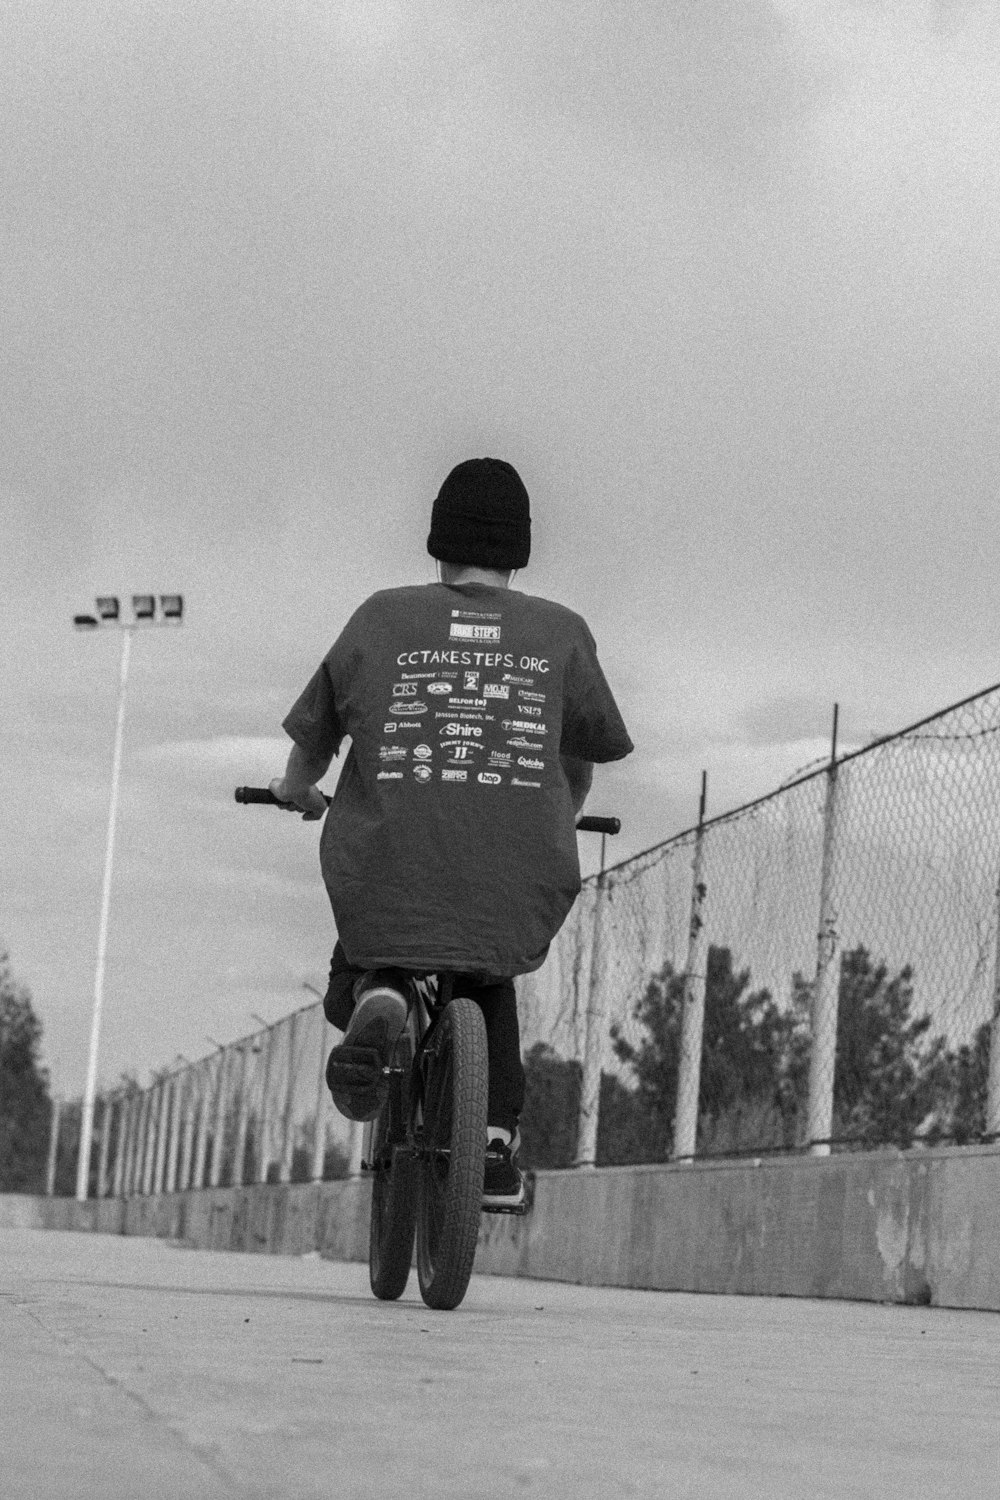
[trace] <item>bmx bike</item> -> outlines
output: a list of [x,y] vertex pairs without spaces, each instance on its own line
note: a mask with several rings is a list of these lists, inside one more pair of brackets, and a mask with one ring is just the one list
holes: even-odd
[[[398,1300],[408,1284],[416,1244],[416,1264],[421,1297],[432,1309],[451,1310],[460,1304],[470,1283],[482,1212],[524,1214],[529,1203],[513,1207],[482,1204],[487,1134],[488,1052],[484,1018],[474,999],[454,995],[455,974],[446,972],[409,975],[408,1018],[385,1073],[387,1089],[377,1116],[365,1126],[361,1170],[372,1182],[369,1246],[369,1272],[372,1291],[381,1300]],[[615,835],[621,827],[618,818],[583,816],[577,822],[577,830]],[[268,789],[243,787],[235,791],[240,803],[277,803]]]

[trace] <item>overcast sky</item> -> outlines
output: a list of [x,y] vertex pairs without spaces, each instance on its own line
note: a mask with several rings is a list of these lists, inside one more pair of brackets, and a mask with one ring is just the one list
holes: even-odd
[[598,774],[590,807],[623,816],[618,858],[663,839],[694,821],[701,767],[709,769],[711,813],[762,793],[824,751],[835,698],[847,745],[900,726],[997,679],[997,360],[1000,296],[1000,25],[996,5],[975,0],[549,0],[543,6],[494,0],[197,0],[8,0],[0,12],[2,515],[0,942],[33,992],[56,1089],[80,1090],[87,1055],[120,637],[74,634],[69,620],[100,592],[183,591],[187,624],[134,640],[101,1060],[102,1079],[193,1056],[307,1000],[303,980],[322,985],[333,935],[311,824],[232,803],[232,786],[280,773],[286,746],[279,722],[351,611],[374,588],[434,578],[425,545],[432,496],[456,461],[489,453],[514,462],[532,495],[535,551],[517,586],[561,600],[586,615],[638,749],[627,763]]

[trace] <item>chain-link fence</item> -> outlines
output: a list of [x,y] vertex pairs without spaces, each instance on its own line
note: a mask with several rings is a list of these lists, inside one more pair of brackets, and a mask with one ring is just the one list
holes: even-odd
[[[314,1181],[345,1176],[359,1167],[362,1128],[343,1119],[331,1108],[323,1071],[333,1035],[317,1002],[194,1063],[185,1063],[156,1075],[147,1088],[130,1083],[98,1099],[89,1180],[90,1196],[151,1194],[212,1186]],[[76,1102],[54,1107],[48,1169],[48,1192],[72,1193],[80,1134],[80,1105]]]
[[[543,968],[518,982],[528,1087],[522,1127],[525,1161],[538,1166],[689,1159],[695,1156],[993,1139],[1000,1134],[1000,954],[1000,686],[902,732],[821,766],[753,804],[711,820],[587,881]],[[160,1074],[148,1088],[124,1087],[100,1100],[89,1179],[92,1193],[126,1195],[223,1184],[319,1180],[360,1169],[360,1131],[328,1109],[322,1068],[333,1035],[315,1004],[200,1061]],[[54,1110],[48,1191],[70,1191],[79,1132],[79,1105]]]

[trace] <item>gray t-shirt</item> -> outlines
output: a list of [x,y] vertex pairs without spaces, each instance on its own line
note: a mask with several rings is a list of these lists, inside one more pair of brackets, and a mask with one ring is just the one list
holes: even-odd
[[430,584],[376,592],[355,612],[283,723],[290,737],[312,756],[334,755],[346,735],[352,741],[322,833],[321,864],[341,942],[352,965],[513,975],[538,968],[581,887],[573,809],[559,753],[594,762],[614,761],[634,748],[597,659],[594,639],[582,618],[559,604],[483,584]]

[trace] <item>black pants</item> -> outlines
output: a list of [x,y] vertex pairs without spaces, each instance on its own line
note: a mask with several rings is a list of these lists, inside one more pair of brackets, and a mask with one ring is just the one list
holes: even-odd
[[[457,974],[454,979],[453,996],[470,998],[479,1006],[484,1018],[489,1056],[488,1124],[514,1131],[524,1104],[525,1076],[521,1055],[515,988],[513,979],[491,979],[480,976]],[[331,1024],[343,1031],[347,1028],[353,1008],[353,984],[364,971],[350,965],[338,940],[331,961],[329,986],[324,1001],[324,1012]]]

